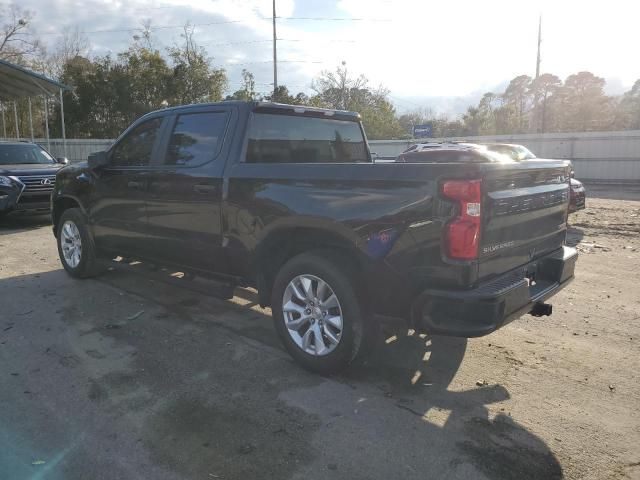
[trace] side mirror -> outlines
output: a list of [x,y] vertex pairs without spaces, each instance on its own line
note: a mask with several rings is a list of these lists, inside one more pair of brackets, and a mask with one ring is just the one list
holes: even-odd
[[57,163],[63,164],[64,165],[68,165],[69,163],[69,161],[67,157],[59,157],[57,158],[56,159]]
[[90,168],[97,168],[108,164],[108,157],[107,152],[103,151],[93,153],[88,156],[88,164]]

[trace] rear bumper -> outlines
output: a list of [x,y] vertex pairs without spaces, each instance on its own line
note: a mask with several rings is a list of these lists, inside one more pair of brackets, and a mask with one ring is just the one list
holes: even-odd
[[557,251],[522,266],[474,289],[461,291],[446,291],[430,289],[423,292],[413,304],[414,325],[431,333],[436,334],[465,337],[474,337],[486,335],[529,312],[537,302],[543,302],[563,288],[573,279],[577,253],[575,249],[565,246]]

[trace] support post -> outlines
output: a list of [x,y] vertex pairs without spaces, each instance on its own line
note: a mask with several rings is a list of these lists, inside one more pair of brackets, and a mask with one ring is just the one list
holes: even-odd
[[33,127],[32,112],[32,108],[31,99],[32,98],[28,97],[28,102],[29,118],[30,132],[31,142],[34,142],[34,132]]
[[14,112],[14,116],[16,133],[16,139],[20,139],[19,127],[18,120],[17,109],[17,105],[15,101],[13,103]]
[[61,112],[61,120],[63,144],[63,148],[64,156],[67,157],[66,133],[65,130],[64,109],[63,100],[63,92],[61,88],[59,91],[60,104]]
[[276,41],[277,43],[276,28],[276,0],[273,0],[273,60],[273,66],[274,88],[274,96],[277,91],[278,87],[277,70],[277,46]]
[[45,127],[45,132],[47,144],[47,148],[49,152],[51,152],[51,148],[49,130],[48,118],[49,114],[49,108],[48,99],[46,95],[44,95],[44,107],[45,113],[44,111]]
[[6,127],[5,114],[5,105],[6,104],[2,103],[0,105],[2,113],[2,118],[3,134],[3,138],[6,139],[7,137]]

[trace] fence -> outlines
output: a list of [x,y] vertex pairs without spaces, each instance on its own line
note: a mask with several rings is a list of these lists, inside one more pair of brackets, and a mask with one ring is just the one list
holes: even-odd
[[[66,156],[71,163],[75,163],[85,161],[90,153],[106,150],[114,140],[104,139],[66,139]],[[61,157],[65,156],[65,151],[62,139],[51,139],[49,148],[45,139],[37,139],[34,141],[50,151],[50,153],[56,157]]]
[[[572,160],[577,178],[594,182],[640,183],[640,131],[624,131],[622,132],[595,132],[556,134],[527,134],[429,139],[424,139],[419,141],[466,140],[472,142],[491,142],[523,144],[540,158],[556,158]],[[372,151],[383,157],[394,157],[416,142],[416,140],[375,140],[370,142]]]
[[[572,159],[577,178],[593,182],[640,183],[640,131],[625,131],[623,132],[596,132],[561,134],[522,134],[440,139],[425,139],[420,141],[465,140],[476,142],[491,142],[514,143],[525,145],[541,158],[551,158]],[[85,160],[90,153],[107,149],[114,140],[104,139],[67,139],[66,155],[72,163]],[[395,157],[409,146],[417,142],[414,140],[374,140],[370,142],[372,151],[383,157]],[[62,139],[50,139],[51,153],[57,156],[65,156]],[[48,143],[43,138],[36,141],[46,148]]]

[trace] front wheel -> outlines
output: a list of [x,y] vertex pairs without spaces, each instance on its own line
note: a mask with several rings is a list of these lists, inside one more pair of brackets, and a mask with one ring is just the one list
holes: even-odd
[[57,243],[59,256],[62,264],[66,271],[72,276],[78,278],[85,278],[97,275],[103,270],[102,266],[97,262],[93,240],[88,230],[85,218],[81,210],[77,208],[71,208],[64,211],[60,218],[57,228]]
[[277,274],[272,294],[272,311],[276,329],[285,347],[295,360],[309,370],[324,374],[332,373],[343,369],[364,352],[365,339],[369,338],[365,322],[367,313],[356,287],[357,283],[353,274],[343,267],[341,263],[313,253],[304,253],[293,258],[286,263]]

